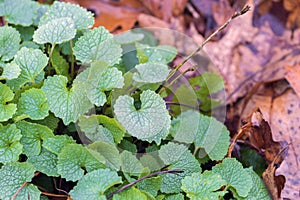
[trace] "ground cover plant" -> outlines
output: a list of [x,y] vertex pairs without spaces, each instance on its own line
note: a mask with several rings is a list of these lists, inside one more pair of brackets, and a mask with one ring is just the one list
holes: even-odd
[[[209,73],[201,74],[189,80],[201,105],[196,109],[186,108],[177,110],[176,104],[181,105],[178,99],[172,98],[174,106],[168,106],[165,99],[176,92],[167,87],[175,83],[177,78],[186,72],[178,74],[179,65],[173,69],[168,66],[177,55],[177,50],[170,46],[160,46],[155,44],[155,39],[145,31],[133,31],[114,36],[103,27],[91,29],[94,23],[93,14],[77,5],[55,1],[52,6],[44,5],[28,0],[2,0],[0,4],[0,13],[6,25],[0,27],[0,102],[0,199],[48,199],[60,197],[67,199],[199,199],[271,199],[261,179],[251,167],[246,168],[234,158],[226,157],[230,142],[229,132],[223,124],[210,116],[209,109],[218,103],[217,99],[208,98],[211,93],[216,93],[223,89],[222,80],[217,74]],[[133,54],[135,59],[124,53],[129,46],[134,48]],[[211,88],[211,83],[218,83]]]

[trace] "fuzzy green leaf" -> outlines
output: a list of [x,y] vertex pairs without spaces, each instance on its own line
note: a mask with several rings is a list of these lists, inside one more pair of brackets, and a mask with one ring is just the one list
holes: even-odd
[[147,45],[136,43],[137,55],[137,57],[139,61],[139,63],[153,62],[158,63],[168,64],[170,62],[174,59],[177,53],[177,52],[176,48],[170,46],[162,45],[161,46],[151,47]]
[[96,152],[103,156],[105,159],[105,165],[110,168],[117,171],[120,169],[121,163],[121,158],[118,150],[116,147],[116,146],[102,142],[95,142],[92,144],[87,146],[87,148],[91,149]]
[[110,66],[111,66],[119,62],[122,54],[122,49],[120,45],[113,39],[113,35],[108,32],[104,27],[99,27],[85,33],[83,36],[78,39],[73,50],[75,55],[78,60],[84,63],[91,63],[94,61],[101,61],[106,62]]
[[14,62],[10,62],[10,63],[5,64],[2,68],[3,71],[0,77],[0,81],[2,79],[5,79],[9,80],[17,78],[21,73],[21,70],[19,66]]
[[24,47],[19,50],[15,56],[14,61],[20,68],[21,69],[21,73],[18,78],[10,80],[7,81],[7,84],[14,90],[18,89],[22,86],[27,83],[35,83],[37,78],[39,74],[41,74],[43,70],[46,66],[48,62],[48,58],[47,57],[41,50],[37,49],[31,49]]
[[59,175],[57,171],[57,155],[53,153],[52,153],[44,148],[42,148],[41,153],[38,155],[30,156],[27,161],[33,165],[37,171],[41,172],[49,176],[59,176]]
[[115,143],[120,143],[124,136],[126,131],[124,129],[117,121],[115,118],[110,118],[104,115],[98,115],[97,117],[100,124],[101,124],[110,131],[113,135]]
[[178,194],[167,195],[164,199],[165,200],[184,200],[184,195],[180,193]]
[[15,124],[11,124],[13,125],[1,126],[0,124],[0,163],[7,163],[19,160],[19,156],[22,152],[23,146],[20,142],[21,136],[22,138],[21,131],[17,129]]
[[229,132],[224,125],[215,119],[216,118],[206,116],[196,111],[190,110],[183,113],[177,118],[172,122],[173,127],[172,132],[176,133],[175,134],[174,139],[180,142],[191,143],[193,140],[197,148],[204,148],[205,151],[212,160],[221,160],[227,153],[228,148],[229,144]]
[[27,156],[31,156],[40,154],[41,150],[41,143],[44,139],[55,136],[54,135],[52,131],[52,130],[45,126],[38,124],[32,123],[25,121],[19,121],[17,124],[17,128],[20,129],[22,134],[21,143],[23,146],[23,153],[27,155]]
[[71,18],[58,18],[60,19],[56,19],[49,21],[49,22],[38,27],[38,28],[34,33],[33,37],[33,41],[39,44],[51,43],[52,44],[60,44],[64,42],[68,41],[74,38],[76,34],[75,24]]
[[46,13],[40,20],[39,26],[46,24],[51,21],[55,19],[67,18],[71,18],[74,23],[77,30],[81,30],[90,28],[94,25],[94,20],[92,12],[88,11],[84,8],[79,6],[79,5],[68,3],[55,1],[50,8]]
[[114,36],[115,40],[120,44],[125,45],[123,44],[128,44],[137,42],[143,39],[144,37],[144,35],[140,33],[135,33],[131,31],[125,31],[127,32],[120,33]]
[[128,199],[133,200],[148,200],[147,195],[145,194],[141,191],[134,187],[133,187],[129,189],[117,194],[113,196],[113,200],[130,200]]
[[243,168],[242,164],[237,161],[236,159],[232,158],[225,158],[222,162],[222,163],[217,165],[212,168],[212,172],[213,172],[220,175],[227,183],[227,184],[237,192],[239,196],[244,197],[248,196],[248,195],[250,191],[253,186],[252,178],[250,174],[248,173],[246,169]]
[[[34,176],[35,169],[34,168],[31,164],[27,163],[25,163],[13,162],[3,166],[0,170],[0,189],[1,187],[0,194],[0,199],[5,200],[10,200],[13,195],[14,195],[24,182],[30,182],[31,180]],[[28,193],[26,197],[25,199],[29,198],[28,197]]]
[[168,66],[166,64],[158,63],[144,63],[142,64],[136,65],[135,67],[137,70],[138,71],[133,74],[133,80],[137,82],[148,83],[156,83],[164,81],[167,77],[170,71]]
[[20,192],[16,197],[14,200],[24,200],[30,198],[32,200],[40,200],[41,191],[38,188],[38,187],[32,184],[27,184]]
[[28,117],[33,120],[39,120],[43,119],[49,115],[49,106],[46,100],[46,97],[44,93],[41,89],[32,88],[32,89],[27,90],[21,94],[21,97],[19,98],[17,115],[21,118],[26,118]]
[[[98,141],[103,142],[114,145],[114,139],[112,133],[106,128],[101,125],[100,126],[96,115],[88,116],[84,116],[84,115],[79,118],[78,125],[81,131],[83,131],[84,137],[82,138],[81,139],[83,143],[87,143],[94,142]],[[90,141],[85,141],[85,136],[86,138]]]
[[247,171],[252,178],[253,186],[250,191],[247,197],[240,197],[234,189],[232,192],[234,196],[237,200],[257,200],[255,199],[264,200],[271,200],[271,198],[267,189],[264,183],[260,177],[250,168],[245,169],[245,171]]
[[69,65],[68,63],[63,57],[58,50],[54,49],[51,59],[51,63],[53,67],[54,68],[57,75],[62,75],[66,76],[70,81],[69,69]]
[[93,63],[89,71],[89,75],[87,81],[88,86],[87,87],[87,95],[91,102],[98,106],[103,106],[106,102],[107,101],[106,96],[104,92],[112,90],[114,88],[122,88],[124,84],[124,79],[121,71],[114,67],[108,67],[106,63],[100,62],[98,62],[94,64]]
[[174,142],[170,142],[166,145],[163,145],[158,152],[160,157],[164,163],[164,164],[168,165],[178,160],[182,155],[188,149],[185,145],[173,143]]
[[122,180],[115,171],[111,171],[110,169],[100,169],[96,170],[86,174],[77,184],[70,193],[70,197],[71,196],[73,200],[80,200],[85,199],[88,197],[89,200],[106,200],[106,196],[104,194],[105,191],[109,188],[117,184],[118,184],[122,183]]
[[153,91],[147,90],[140,95],[141,107],[137,110],[134,105],[134,99],[127,95],[119,96],[115,103],[114,107],[114,111],[116,115],[117,120],[124,126],[128,133],[137,138],[143,140],[150,142],[154,141],[159,144],[161,139],[165,138],[168,133],[170,125],[170,117],[166,108],[164,100],[157,94]]
[[72,138],[66,135],[55,135],[54,137],[46,138],[43,142],[43,147],[49,151],[57,155],[59,154],[64,147],[68,144],[73,144],[76,142]]
[[218,191],[222,186],[226,185],[226,181],[222,179],[221,175],[216,174],[211,171],[206,171],[202,174],[198,173],[194,173],[190,176],[186,176],[182,181],[182,189],[187,195],[191,200],[196,200],[200,199],[211,200],[219,199],[225,195],[226,191]]
[[144,168],[140,161],[136,158],[137,157],[130,152],[125,150],[121,153],[121,168],[124,173],[127,173],[133,175],[139,175]]
[[4,0],[3,3],[4,12],[5,20],[10,23],[13,24],[17,25],[28,26],[32,25],[34,21],[37,16],[37,12],[40,5],[36,2],[31,0]]
[[6,121],[12,117],[16,111],[17,109],[17,105],[12,103],[8,103],[8,102],[13,100],[14,96],[14,94],[9,87],[0,82],[0,111],[1,109],[0,116],[0,122],[5,121]]
[[58,155],[58,165],[57,163],[58,172],[64,179],[65,177],[67,181],[75,181],[79,180],[83,177],[84,173],[84,169],[89,172],[100,168],[104,168],[105,167],[103,163],[104,162],[105,162],[103,157],[99,155],[97,155],[97,157],[84,147],[82,145],[76,144],[67,144],[61,151]]
[[154,177],[146,179],[142,181],[137,184],[137,188],[144,191],[148,192],[150,194],[155,197],[156,195],[157,197],[157,194],[160,188],[160,186],[162,182],[162,180],[160,176],[156,177]]
[[0,60],[5,61],[7,61],[13,58],[13,57],[17,52],[19,48],[19,44],[21,40],[19,32],[14,28],[9,26],[4,26],[0,27]]
[[[200,172],[201,170],[200,165],[198,162],[189,150],[184,150],[183,147],[178,144],[171,143],[171,142],[167,144],[162,146],[160,151],[159,154],[161,155],[169,155],[164,153],[169,152],[173,159],[167,159],[168,162],[172,160],[172,162],[168,168],[169,169],[178,169],[184,171],[181,173],[166,174],[162,175],[162,184],[160,190],[165,193],[169,194],[170,193],[177,193],[181,192],[181,181],[184,177],[189,175],[195,172]],[[169,151],[173,150],[177,145],[179,149],[183,149],[183,152],[180,152],[180,157],[176,156]],[[162,159],[166,157],[164,156],[163,157]]]
[[62,119],[65,125],[67,125],[72,122],[76,122],[78,118],[89,110],[93,106],[88,99],[85,94],[85,90],[84,86],[79,83],[74,83],[71,89],[67,89],[67,78],[61,75],[56,75],[46,79],[42,88],[48,100],[50,111],[52,111],[56,117],[58,117]]

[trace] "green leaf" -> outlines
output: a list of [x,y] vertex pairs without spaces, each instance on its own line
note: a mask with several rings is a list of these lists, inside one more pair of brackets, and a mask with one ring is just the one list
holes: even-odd
[[125,45],[123,44],[128,44],[137,42],[143,39],[144,37],[144,35],[140,33],[135,33],[129,30],[130,31],[125,31],[127,32],[120,33],[114,36],[115,40],[120,44]]
[[17,25],[28,26],[32,25],[34,21],[37,16],[37,11],[40,5],[36,2],[31,0],[4,0],[3,3],[4,13],[5,19],[8,23]]
[[80,37],[76,43],[74,49],[73,47],[74,54],[78,60],[84,63],[90,64],[94,61],[101,61],[105,62],[110,66],[117,64],[120,60],[122,53],[122,49],[120,45],[113,39],[113,35],[108,32],[104,27],[98,27],[85,33],[82,37]]
[[59,119],[55,117],[51,112],[47,117],[41,120],[28,120],[26,121],[32,122],[46,126],[52,130],[54,132],[58,126],[59,120]]
[[131,175],[137,176],[141,173],[144,168],[140,161],[136,158],[137,157],[130,152],[125,150],[120,154],[121,156],[121,168],[122,172],[127,173]]
[[90,102],[86,96],[84,92],[85,89],[83,85],[79,83],[74,83],[71,89],[67,89],[67,78],[61,75],[56,75],[52,77],[48,76],[43,85],[41,89],[43,90],[46,95],[49,105],[50,111],[52,111],[56,117],[60,117],[66,126],[72,122],[76,122],[78,118],[94,106]]
[[76,34],[75,24],[71,18],[60,18],[58,19],[54,19],[38,27],[38,28],[34,33],[33,37],[33,41],[39,44],[51,43],[52,44],[60,44],[64,42],[68,41],[74,38]]
[[235,158],[225,158],[222,162],[222,163],[215,166],[212,169],[213,172],[220,175],[227,183],[231,188],[229,189],[235,189],[239,196],[244,197],[248,196],[248,195],[250,191],[253,186],[252,179],[251,175],[243,168],[242,164],[238,162]]
[[91,102],[98,106],[102,106],[106,103],[107,99],[106,98],[105,91],[109,91],[115,88],[122,88],[124,84],[124,79],[121,71],[114,67],[108,67],[106,63],[101,62],[97,62],[91,66],[89,74],[87,81],[88,86],[87,87],[87,95]]
[[0,82],[0,111],[1,109],[0,116],[0,122],[5,121],[6,121],[12,117],[16,111],[17,109],[17,105],[12,103],[8,103],[8,102],[13,100],[14,96],[14,94],[9,87]]
[[59,51],[55,49],[54,48],[51,59],[51,63],[53,67],[54,68],[57,75],[61,75],[66,76],[70,81],[69,69],[69,65],[67,61],[61,56]]
[[151,47],[147,45],[136,43],[137,55],[137,57],[139,61],[139,63],[153,62],[158,63],[168,64],[170,62],[174,59],[177,53],[177,49],[173,47],[164,45],[153,47]]
[[96,152],[97,152],[105,158],[105,165],[110,168],[116,171],[117,171],[120,169],[121,163],[121,158],[118,149],[113,145],[102,142],[95,142],[92,144],[87,146],[87,148],[91,149]]
[[109,188],[117,184],[123,183],[122,182],[122,180],[115,171],[111,171],[110,169],[99,169],[92,172],[88,173],[80,180],[79,180],[77,184],[70,193],[70,197],[71,196],[73,200],[80,200],[85,199],[88,197],[89,200],[106,200],[106,196],[104,194],[105,191]]
[[186,176],[182,181],[182,189],[187,195],[188,198],[192,200],[196,200],[200,199],[211,200],[219,199],[225,195],[226,191],[218,191],[220,190],[222,186],[226,185],[226,181],[222,179],[221,175],[216,174],[211,171],[206,171],[202,174],[198,173],[194,173],[190,176]]
[[59,175],[57,171],[57,155],[53,153],[52,153],[44,148],[42,148],[41,153],[38,155],[30,156],[27,161],[33,165],[37,171],[41,172],[49,176],[53,176],[58,177]]
[[21,97],[19,98],[17,115],[21,118],[26,118],[28,117],[33,120],[39,120],[43,119],[49,115],[49,106],[46,100],[46,97],[44,93],[41,89],[32,88],[28,90],[27,90],[21,94]]
[[5,79],[9,80],[17,78],[21,73],[21,70],[19,66],[14,62],[9,62],[11,63],[6,63],[2,68],[3,71],[0,77],[0,81],[1,79]]
[[104,115],[98,115],[97,117],[100,124],[101,124],[109,130],[113,135],[115,143],[120,143],[124,136],[126,131],[124,129],[117,121],[115,118],[110,118]]
[[205,111],[209,111],[213,109],[215,107],[220,104],[221,100],[222,99],[216,99],[211,97],[211,95],[221,91],[224,87],[224,84],[223,77],[216,73],[205,72],[207,73],[204,73],[199,76],[189,79],[189,81],[195,92],[197,96],[200,101],[200,109]]
[[158,63],[145,63],[137,65],[134,67],[137,69],[137,73],[136,71],[133,76],[133,80],[137,82],[148,83],[158,83],[163,81],[166,80],[167,77],[170,71],[168,66],[166,64]]
[[[34,176],[35,169],[34,168],[31,164],[25,162],[21,163],[17,162],[13,162],[3,166],[0,170],[0,186],[1,190],[0,191],[0,199],[5,200],[10,200],[11,198],[24,183],[25,182],[30,182],[31,180]],[[27,195],[27,197],[25,199],[29,197]]]
[[185,145],[173,143],[174,142],[169,142],[168,144],[161,146],[160,150],[158,151],[159,155],[160,159],[161,158],[165,165],[168,165],[180,159],[180,158],[183,154],[188,149]]
[[68,144],[72,144],[76,143],[74,139],[66,135],[55,135],[54,137],[46,138],[43,142],[43,147],[49,151],[57,155],[59,154],[64,147]]
[[194,89],[198,88],[199,94],[205,94],[207,95],[216,93],[224,89],[224,82],[223,78],[219,74],[210,72],[205,72],[199,76],[189,79],[190,84],[194,87]]
[[153,91],[149,90],[146,90],[140,95],[141,107],[137,110],[134,105],[134,99],[127,95],[119,96],[115,103],[114,107],[114,111],[116,115],[117,120],[124,126],[128,133],[137,138],[143,140],[150,142],[154,141],[159,144],[161,140],[167,136],[169,130],[170,124],[170,117],[166,108],[164,100],[157,94]]
[[157,151],[156,151],[154,152],[153,152],[145,154],[141,157],[140,156],[140,160],[143,165],[143,166],[148,168],[152,171],[157,171],[164,167],[165,167],[165,165],[161,159],[160,158]]
[[[79,126],[81,131],[83,131],[85,137],[83,139],[82,137],[82,141],[85,143],[87,143],[99,141],[105,142],[109,144],[113,144],[114,146],[114,139],[112,133],[106,128],[101,125],[100,126],[96,115],[88,116],[84,116],[84,115],[79,118],[78,125]],[[90,141],[83,141],[85,138],[86,136]]]
[[20,129],[22,134],[21,143],[23,146],[23,153],[27,155],[27,156],[31,156],[40,154],[41,150],[41,143],[44,139],[55,136],[54,135],[52,131],[52,130],[45,126],[39,124],[27,122],[28,121],[20,121],[16,124],[18,129]]
[[65,177],[67,181],[75,181],[79,180],[83,177],[84,173],[84,171],[90,172],[97,169],[106,167],[103,165],[104,159],[105,158],[98,156],[97,158],[89,151],[84,147],[82,145],[76,144],[67,144],[61,151],[58,155],[58,165],[57,163],[58,172],[64,179]]
[[74,20],[75,27],[77,30],[81,30],[90,28],[94,25],[94,20],[92,12],[88,11],[84,8],[79,6],[79,5],[68,3],[55,1],[50,8],[46,13],[40,20],[39,26],[46,24],[51,21],[56,19],[67,18],[71,18],[73,22]]
[[176,132],[175,133],[174,139],[180,142],[190,143],[193,139],[197,148],[204,148],[205,151],[212,160],[219,160],[223,159],[227,152],[229,144],[229,132],[224,125],[215,119],[216,118],[206,116],[196,111],[190,110],[183,113],[177,118],[172,122],[173,128],[172,132]]
[[46,66],[48,62],[48,58],[47,57],[41,50],[37,49],[31,49],[24,47],[19,50],[15,56],[14,61],[20,68],[21,69],[21,73],[19,77],[15,79],[9,80],[7,82],[8,85],[14,90],[18,89],[27,83],[35,83],[38,76],[43,70]]
[[22,200],[30,198],[32,200],[40,200],[41,191],[37,188],[38,187],[31,184],[27,184],[20,192],[16,197],[15,200]]
[[180,193],[178,194],[168,195],[163,199],[166,200],[184,200],[184,195]]
[[[193,155],[191,153],[189,150],[185,150],[184,152],[180,152],[181,157],[178,157],[174,155],[172,155],[172,159],[168,159],[168,161],[174,160],[167,169],[179,169],[183,171],[182,173],[170,173],[162,175],[162,184],[160,190],[165,193],[169,194],[170,193],[177,193],[181,192],[181,181],[184,177],[189,175],[195,172],[200,172],[201,170],[200,165]],[[162,146],[160,151],[162,151],[158,153],[161,155],[166,155],[161,152],[168,152],[176,147],[177,144],[178,148],[183,148],[178,144],[169,143],[167,144]],[[175,160],[176,158],[177,157],[177,160]]]
[[248,196],[244,198],[237,195],[236,192],[233,192],[233,194],[237,199],[242,200],[246,199],[249,200],[257,200],[255,199],[264,200],[271,200],[271,198],[267,189],[264,183],[260,177],[250,168],[246,168],[248,169],[245,169],[252,178],[253,186],[249,192]]
[[145,194],[141,191],[134,187],[131,187],[130,189],[123,191],[122,192],[117,194],[113,196],[113,200],[130,200],[128,199],[133,200],[148,200],[147,195]]
[[19,32],[14,28],[9,26],[4,26],[0,27],[0,60],[5,61],[7,61],[13,58],[13,57],[17,52],[19,48],[19,44],[21,40]]
[[159,177],[154,177],[146,179],[138,183],[137,186],[138,189],[141,190],[148,192],[150,194],[155,197],[156,195],[157,197],[157,194],[160,188],[160,186],[162,182],[162,181],[161,177],[157,176]]
[[22,144],[20,142],[21,136],[22,138],[21,131],[17,129],[15,124],[11,124],[13,125],[1,126],[0,127],[0,163],[7,163],[19,160],[19,156],[22,152],[22,148],[23,148]]

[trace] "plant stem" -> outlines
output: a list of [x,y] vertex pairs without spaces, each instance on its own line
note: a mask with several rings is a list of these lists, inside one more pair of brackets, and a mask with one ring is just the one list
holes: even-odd
[[14,195],[12,196],[11,200],[14,200],[21,191],[27,184],[27,182],[24,182],[18,189]]
[[168,170],[155,172],[147,175],[130,183],[126,185],[125,185],[119,189],[112,193],[108,195],[107,194],[107,199],[111,199],[113,196],[114,195],[121,192],[129,187],[134,185],[143,180],[154,176],[168,173],[181,173],[184,171],[179,169],[175,169],[173,170]]
[[52,57],[53,52],[56,45],[57,44],[53,43],[51,48],[50,51],[49,56],[48,69],[48,75],[50,75],[51,70],[50,65]]
[[71,71],[70,72],[71,80],[73,80],[75,74],[74,73],[74,64],[75,60],[74,62],[74,56],[72,48],[73,49],[72,39],[70,42],[71,56]]
[[[243,8],[243,9],[238,12],[234,13],[225,23],[216,30],[200,44],[198,48],[184,59],[183,61],[176,66],[174,68],[170,73],[167,78],[165,82],[169,82],[168,81],[176,72],[177,71],[189,60],[196,54],[201,50],[202,50],[205,45],[216,35],[221,31],[226,28],[231,21],[236,18],[244,14],[250,10],[250,6],[248,5]],[[160,94],[160,91],[159,92]]]

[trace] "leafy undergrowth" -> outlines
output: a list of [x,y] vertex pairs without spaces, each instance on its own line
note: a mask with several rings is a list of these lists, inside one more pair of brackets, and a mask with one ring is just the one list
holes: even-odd
[[[164,98],[176,93],[165,87],[170,79],[177,79],[176,69],[170,69],[168,65],[177,56],[177,50],[169,46],[156,46],[153,37],[147,31],[129,32],[114,36],[103,27],[91,29],[94,22],[92,13],[76,5],[56,1],[52,6],[42,5],[30,0],[0,0],[0,13],[8,24],[0,28],[0,97],[1,101],[0,108],[0,199],[46,199],[56,197],[62,197],[74,199],[186,199],[220,199],[224,198],[247,199],[270,199],[267,191],[260,177],[251,168],[244,168],[242,164],[234,158],[225,158],[229,145],[229,133],[225,126],[214,118],[199,112],[200,109],[207,111],[219,101],[207,97],[212,93],[216,93],[223,89],[218,83],[211,91],[207,85],[221,82],[220,77],[213,73],[204,73],[189,80],[195,91],[196,100],[202,102],[194,109],[181,110],[167,105]],[[128,47],[133,48],[134,59],[130,54],[123,54]],[[180,100],[172,98],[174,105],[180,105]],[[95,114],[88,114],[92,109]]]

